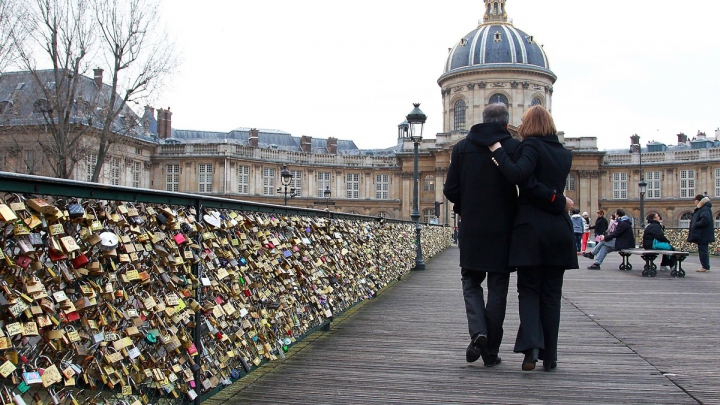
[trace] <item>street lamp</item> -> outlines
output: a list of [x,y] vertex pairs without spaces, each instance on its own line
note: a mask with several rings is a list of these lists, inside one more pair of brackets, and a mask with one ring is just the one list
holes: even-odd
[[642,168],[642,152],[640,142],[640,137],[636,134],[631,137],[631,153],[637,150],[639,157],[639,162],[640,180],[638,184],[640,195],[640,223],[642,229],[645,225],[645,218],[644,201],[647,188],[647,183],[644,178],[644,174]]
[[418,168],[418,150],[419,144],[422,140],[422,135],[423,129],[427,116],[419,109],[420,103],[413,103],[414,108],[406,117],[408,125],[407,129],[404,127],[402,132],[403,138],[413,141],[414,148],[413,207],[411,213],[411,218],[415,224],[416,236],[416,264],[414,270],[425,270],[425,263],[422,256],[421,241],[421,228],[419,222],[420,214],[418,204],[419,183]]
[[331,191],[328,186],[323,192],[323,195],[325,199],[326,207],[326,209],[329,213],[329,201],[331,197]]
[[296,194],[296,189],[289,187],[292,181],[292,173],[288,170],[287,165],[283,165],[283,167],[280,174],[281,178],[282,187],[279,187],[277,190],[278,193],[284,193],[284,205],[287,206],[288,192],[290,193],[290,198],[294,198],[299,195]]

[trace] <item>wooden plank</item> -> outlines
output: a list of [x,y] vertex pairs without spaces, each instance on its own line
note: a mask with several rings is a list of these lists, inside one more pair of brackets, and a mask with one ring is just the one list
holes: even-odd
[[[330,332],[317,332],[291,350],[286,360],[269,363],[207,401],[213,405],[241,403],[264,404],[513,404],[536,403],[569,404],[703,404],[720,403],[720,379],[714,359],[719,358],[720,310],[718,303],[720,272],[694,273],[698,256],[692,255],[684,263],[689,275],[682,279],[672,279],[667,272],[659,272],[657,278],[643,278],[638,271],[617,271],[620,255],[610,254],[599,272],[585,270],[593,261],[580,257],[581,269],[566,272],[557,371],[546,373],[540,369],[524,373],[520,368],[522,355],[511,352],[518,325],[516,292],[511,287],[501,356],[504,362],[495,368],[484,368],[481,363],[466,364],[464,356],[468,338],[460,281],[458,249],[454,247],[427,263],[427,270],[413,273],[374,299],[358,306],[334,321]],[[712,258],[713,269],[719,268],[720,259]]]

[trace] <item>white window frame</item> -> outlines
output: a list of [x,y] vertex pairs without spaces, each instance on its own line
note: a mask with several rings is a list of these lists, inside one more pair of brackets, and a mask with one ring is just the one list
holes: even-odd
[[692,217],[692,212],[685,212],[680,216],[679,221],[679,227],[682,228],[689,228]]
[[119,157],[112,157],[110,163],[110,184],[116,186],[120,185],[120,171],[121,173],[120,166],[121,166]]
[[645,179],[647,184],[646,193],[646,198],[651,199],[657,199],[662,198],[661,189],[662,185],[661,180],[661,171],[651,171],[649,172],[645,172]]
[[614,172],[613,175],[613,199],[627,199],[627,192],[628,176],[627,172]]
[[292,170],[290,171],[292,176],[290,184],[291,189],[294,188],[293,192],[297,196],[301,196],[302,194],[302,171],[298,170]]
[[680,198],[690,198],[695,196],[695,170],[691,169],[685,170],[680,170]]
[[423,223],[430,223],[431,219],[435,219],[435,212],[434,208],[430,208],[423,210]]
[[359,173],[346,173],[346,198],[351,199],[359,199]]
[[388,174],[376,174],[376,199],[386,200],[389,199],[389,189],[390,179]]
[[268,196],[275,196],[275,168],[263,168],[263,195]]
[[92,179],[93,173],[97,164],[97,154],[95,153],[88,153],[86,156],[86,181],[90,182]]
[[434,175],[426,175],[423,180],[423,191],[431,192],[435,191],[436,183],[436,179]]
[[566,187],[565,185],[566,190],[571,191],[575,191],[576,187],[576,179],[574,174],[570,173],[567,177],[566,180]]
[[203,193],[211,193],[212,191],[213,168],[213,164],[209,163],[204,164],[198,164],[198,192]]
[[132,187],[135,188],[139,188],[141,187],[142,163],[138,161],[133,161],[132,168]]
[[178,164],[167,164],[166,167],[166,191],[179,192],[179,187],[180,165]]
[[238,187],[238,194],[249,194],[249,178],[250,168],[249,166],[239,165],[237,169]]
[[720,168],[715,168],[714,172],[715,176],[715,197],[720,197]]
[[330,189],[331,173],[329,172],[317,172],[317,181],[318,189],[317,198],[325,198],[324,194],[325,190]]

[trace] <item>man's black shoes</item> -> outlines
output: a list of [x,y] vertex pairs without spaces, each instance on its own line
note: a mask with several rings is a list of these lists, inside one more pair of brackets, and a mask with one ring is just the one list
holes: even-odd
[[468,346],[466,350],[466,361],[470,363],[477,361],[481,357],[482,353],[482,348],[487,342],[487,335],[484,333],[477,333],[473,338],[471,342]]
[[501,363],[501,359],[502,358],[497,355],[488,355],[483,357],[484,366],[487,367],[492,367]]

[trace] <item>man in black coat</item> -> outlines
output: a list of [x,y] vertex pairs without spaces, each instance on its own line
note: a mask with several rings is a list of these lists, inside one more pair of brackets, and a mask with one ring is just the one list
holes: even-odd
[[[505,179],[494,163],[488,148],[477,142],[481,138],[488,138],[501,142],[506,149],[513,152],[520,143],[507,130],[509,114],[505,104],[491,104],[483,112],[483,123],[474,125],[467,136],[454,146],[443,192],[448,200],[454,203],[453,210],[462,217],[459,228],[460,264],[464,299],[471,341],[466,351],[466,360],[473,363],[482,355],[484,364],[489,367],[501,362],[498,353],[502,339],[509,281],[508,255],[512,228],[516,209],[517,188]],[[487,278],[488,294],[487,307],[484,300],[484,293],[481,283]]]
[[[505,104],[491,104],[483,112],[483,123],[472,127],[467,137],[454,146],[443,193],[454,205],[453,210],[462,217],[458,231],[463,292],[471,342],[466,350],[466,361],[473,362],[482,356],[484,365],[490,367],[500,363],[498,352],[502,340],[510,270],[508,266],[510,242],[516,210],[517,188],[505,178],[498,168],[489,150],[485,145],[500,142],[508,153],[512,154],[520,143],[507,130],[509,114]],[[530,183],[536,185],[533,193],[549,201],[547,209],[564,209],[566,202],[564,197],[536,183]],[[487,277],[488,295],[486,305],[481,284]]]
[[696,209],[695,209],[691,220],[688,239],[688,242],[693,242],[697,244],[701,267],[696,271],[701,272],[706,272],[710,271],[709,254],[709,243],[715,242],[714,229],[714,223],[712,215],[712,204],[707,196],[701,195],[697,195],[695,198]]

